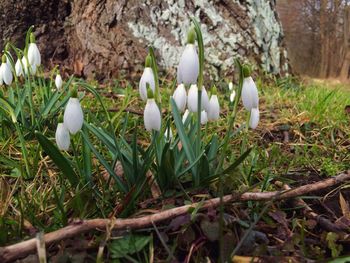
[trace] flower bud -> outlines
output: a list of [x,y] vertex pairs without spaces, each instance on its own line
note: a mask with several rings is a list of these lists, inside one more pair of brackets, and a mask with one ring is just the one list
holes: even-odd
[[189,116],[189,112],[190,113],[188,109],[186,109],[183,115],[182,120],[183,124],[184,124]]
[[11,85],[13,79],[13,75],[12,74],[11,69],[6,61],[7,58],[4,54],[2,58],[2,63],[0,67],[0,74],[3,82],[7,85]]
[[36,67],[40,66],[41,62],[41,57],[40,52],[35,42],[35,38],[33,33],[31,33],[30,38],[30,43],[28,49],[28,60],[31,65],[35,65]]
[[173,94],[173,98],[180,112],[181,112],[185,111],[187,98],[186,90],[184,85],[182,84],[180,84],[175,90]]
[[70,143],[70,137],[69,130],[65,127],[64,123],[58,123],[55,136],[57,147],[61,150],[67,151],[69,149]]
[[71,134],[76,134],[82,127],[84,119],[82,108],[80,104],[79,100],[75,95],[73,90],[73,94],[69,99],[64,112],[64,123],[67,128]]
[[257,88],[254,81],[253,81],[252,77],[248,77],[243,79],[242,95],[241,93],[243,104],[246,109],[246,110],[250,111],[254,108],[258,108],[259,101],[258,92]]
[[236,93],[233,89],[230,95],[230,102],[232,103],[234,101],[236,94]]
[[216,94],[216,87],[214,86],[213,90],[213,94],[210,99],[209,104],[209,109],[207,113],[208,115],[208,120],[218,120],[220,116],[220,108],[218,98]]
[[57,74],[55,80],[55,85],[57,89],[57,90],[61,90],[62,86],[63,83],[62,78],[60,74]]
[[24,75],[22,65],[21,60],[22,59],[18,58],[15,64],[15,72],[17,77],[19,77],[23,75]]
[[177,72],[177,80],[178,84],[193,84],[197,83],[197,79],[199,74],[199,60],[197,52],[194,44],[187,44],[181,56]]
[[147,85],[148,83],[153,92],[155,91],[155,83],[153,71],[151,67],[146,67],[141,77],[139,84],[139,92],[142,100],[145,101],[147,100]]
[[161,114],[157,104],[156,103],[154,99],[155,98],[148,98],[147,101],[144,112],[144,124],[147,131],[153,131],[151,130],[160,131],[161,127]]
[[[187,101],[187,105],[190,112],[197,112],[198,105],[198,89],[196,84],[192,84],[190,88],[188,94]],[[202,86],[201,99],[202,97],[201,104],[201,109],[203,109],[207,111],[209,108],[209,100],[207,92],[205,88],[203,87]]]

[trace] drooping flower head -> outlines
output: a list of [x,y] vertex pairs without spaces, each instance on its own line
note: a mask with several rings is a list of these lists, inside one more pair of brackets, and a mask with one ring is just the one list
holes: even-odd
[[187,43],[183,52],[181,56],[177,71],[177,80],[178,84],[193,84],[197,83],[197,79],[199,74],[199,60],[195,45],[194,46],[196,36],[196,32],[195,32],[194,28],[191,28],[188,33],[187,39]]
[[74,88],[69,99],[64,112],[64,124],[71,134],[76,134],[82,127],[84,119],[82,108],[80,104],[79,100],[77,97],[77,90]]
[[62,117],[60,115],[56,131],[55,136],[56,143],[59,149],[62,150],[66,151],[69,149],[70,143],[70,136],[69,131],[65,125],[64,125]]
[[202,110],[201,113],[201,124],[204,125],[208,122],[208,116],[206,111],[204,110]]
[[144,111],[144,124],[147,131],[153,131],[151,130],[160,131],[161,127],[161,114],[153,95],[153,91],[149,88],[147,90],[147,102]]
[[173,94],[173,98],[180,112],[184,112],[186,108],[187,97],[186,90],[184,84],[180,84],[175,90]]
[[154,75],[151,65],[152,67],[152,57],[149,55],[147,55],[145,63],[145,67],[139,83],[139,92],[142,100],[145,101],[147,100],[147,85],[148,83],[150,87],[153,92],[155,92],[155,82]]
[[258,108],[259,102],[258,91],[256,85],[254,81],[250,75],[250,71],[248,67],[244,67],[244,78],[243,82],[242,93],[241,95],[243,104],[247,111],[251,111],[254,108]]
[[[187,101],[187,105],[190,112],[197,112],[198,104],[197,106],[198,100],[198,88],[196,84],[192,84],[190,87],[188,94]],[[206,111],[210,110],[209,109],[209,100],[207,92],[205,88],[206,87],[202,87],[201,98],[201,109],[203,109]]]
[[2,58],[2,63],[0,67],[0,84],[5,83],[7,85],[11,85],[13,78],[13,77],[10,66],[9,65],[7,62],[7,58],[6,55],[3,55]]
[[22,58],[18,57],[16,62],[15,65],[15,72],[17,77],[19,77],[23,75],[24,75],[22,66],[21,59]]
[[209,102],[209,107],[207,114],[208,112],[208,120],[212,121],[217,120],[219,119],[220,115],[220,107],[217,95],[217,90],[215,86],[213,86],[212,90],[212,94],[210,99]]
[[35,38],[34,33],[31,33],[30,36],[30,42],[28,48],[28,55],[27,53],[29,64],[36,67],[37,67],[41,65],[41,55],[39,50],[35,42]]

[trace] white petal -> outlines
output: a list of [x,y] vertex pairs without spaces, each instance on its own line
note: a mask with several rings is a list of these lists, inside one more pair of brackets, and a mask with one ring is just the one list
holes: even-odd
[[220,116],[220,108],[218,99],[217,95],[212,95],[209,102],[208,120],[218,120]]
[[180,112],[182,112],[185,110],[186,106],[187,96],[185,86],[182,84],[180,84],[175,90],[173,96],[173,98]]
[[161,127],[161,114],[157,105],[154,99],[147,99],[147,101],[144,112],[144,124],[147,131],[151,131],[153,130],[160,131]]
[[233,89],[233,83],[231,82],[229,82],[228,87],[231,92]]
[[259,110],[258,108],[254,108],[251,110],[251,114],[249,122],[249,127],[253,129],[256,129],[257,125],[258,127],[259,119]]
[[19,77],[22,75],[23,75],[23,70],[22,66],[21,61],[20,59],[17,59],[15,66],[15,68],[16,76]]
[[185,123],[188,117],[190,112],[188,111],[190,110],[186,109],[185,113],[184,113],[182,118],[182,122]]
[[205,110],[202,110],[201,115],[201,124],[203,125],[207,123],[208,122],[208,118],[207,113]]
[[55,83],[57,90],[60,90],[62,86],[62,82],[63,84],[62,79],[62,78],[60,74],[57,74],[55,79]]
[[13,76],[10,68],[7,63],[2,63],[1,67],[2,69],[2,74],[3,82],[8,85],[11,85],[13,78]]
[[188,92],[187,105],[190,112],[197,112],[198,104],[198,90],[197,85],[193,84],[194,85],[191,85],[189,90]]
[[254,108],[258,108],[259,101],[258,92],[257,88],[252,78],[250,77],[243,79],[242,95],[242,99],[244,107],[249,111]]
[[69,149],[70,143],[70,136],[69,131],[65,126],[63,123],[59,123],[57,127],[55,136],[57,147],[61,150],[67,151]]
[[194,44],[187,44],[181,56],[178,68],[177,76],[177,80],[179,84],[183,83],[184,84],[195,84],[197,81],[198,76],[199,72],[199,59]]
[[76,98],[70,98],[66,106],[64,113],[64,123],[67,128],[70,132],[72,134],[76,134],[82,127],[84,119],[83,113],[79,100]]
[[[28,74],[28,65],[26,57],[23,57],[22,59],[22,63],[24,68],[24,72],[27,76]],[[30,69],[30,73],[34,75],[36,72],[36,65],[33,65],[29,64]]]
[[39,66],[41,63],[41,57],[40,52],[36,44],[34,43],[30,43],[28,49],[28,60],[31,65]]
[[146,67],[141,77],[139,85],[139,89],[140,95],[142,100],[146,101],[147,99],[147,87],[146,83],[149,83],[149,85],[153,92],[155,91],[155,83],[154,76],[152,68],[148,67]]
[[204,86],[203,86],[201,95],[202,99],[201,104],[202,102],[201,106],[202,106],[201,108],[208,112],[209,108],[209,98],[206,90]]
[[235,98],[236,93],[233,89],[232,92],[230,95],[230,102],[233,102]]

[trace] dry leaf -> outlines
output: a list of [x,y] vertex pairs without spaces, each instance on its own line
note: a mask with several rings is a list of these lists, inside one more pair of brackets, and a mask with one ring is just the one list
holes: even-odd
[[339,197],[339,201],[342,212],[344,217],[347,217],[345,218],[350,219],[350,213],[349,206],[342,194],[340,192]]

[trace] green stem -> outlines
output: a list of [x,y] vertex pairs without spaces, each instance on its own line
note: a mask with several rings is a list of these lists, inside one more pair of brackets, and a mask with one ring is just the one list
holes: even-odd
[[160,94],[159,85],[158,68],[157,67],[156,60],[153,48],[151,45],[149,48],[149,52],[152,58],[152,70],[154,75],[155,85],[155,92],[154,97],[155,95],[155,100],[160,107],[161,102],[161,98]]

